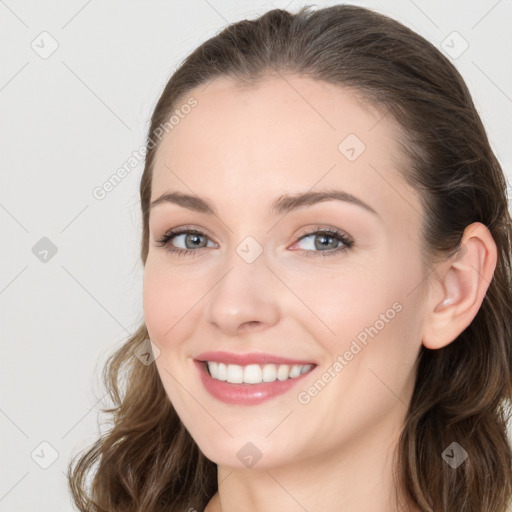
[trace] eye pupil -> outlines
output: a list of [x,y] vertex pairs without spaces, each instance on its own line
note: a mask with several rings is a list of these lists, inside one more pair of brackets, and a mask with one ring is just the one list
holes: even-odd
[[[198,247],[198,246],[201,247],[201,245],[198,245],[201,243],[199,239],[201,238],[201,235],[195,234],[188,234],[186,238],[186,241],[192,241],[193,246]],[[199,241],[199,243],[195,243]]]
[[326,248],[329,244],[329,243],[324,241],[331,239],[330,240],[334,241],[334,245],[332,248],[336,249],[337,245],[337,239],[334,237],[326,235],[317,235],[317,239],[321,239],[323,241],[319,244],[315,243],[315,248],[317,249]]

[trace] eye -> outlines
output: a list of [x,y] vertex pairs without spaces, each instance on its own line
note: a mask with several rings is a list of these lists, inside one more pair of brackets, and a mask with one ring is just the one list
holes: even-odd
[[300,234],[297,243],[307,241],[307,242],[303,244],[305,247],[305,252],[315,256],[320,255],[324,256],[338,254],[349,249],[353,246],[354,242],[349,236],[335,228],[326,229],[319,226],[313,231],[307,231]]
[[[353,246],[354,242],[349,236],[335,228],[326,229],[319,226],[313,230],[302,232],[296,240],[295,244],[308,240],[306,244],[303,244],[307,247],[301,251],[308,255],[320,255],[324,256],[336,254],[349,249]],[[166,250],[177,255],[191,255],[201,249],[208,246],[208,236],[196,229],[178,228],[180,229],[170,230],[157,241],[157,246],[166,248]],[[176,247],[172,241],[179,240],[186,247]]]
[[[176,230],[172,230],[166,233],[162,238],[157,241],[157,246],[162,247],[166,247],[167,250],[178,255],[185,255],[194,253],[198,249],[205,247],[205,242],[203,241],[209,237],[197,229],[187,229],[181,228]],[[181,239],[181,243],[185,244],[185,248],[176,247],[170,242],[174,239]],[[194,247],[190,250],[188,246]]]

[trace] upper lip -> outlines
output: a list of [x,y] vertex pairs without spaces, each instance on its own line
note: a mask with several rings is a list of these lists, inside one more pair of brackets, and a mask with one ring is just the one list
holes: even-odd
[[199,354],[195,359],[199,361],[213,361],[228,364],[234,364],[242,366],[252,364],[279,364],[300,365],[315,364],[314,362],[294,359],[275,355],[267,353],[233,353],[222,351],[210,351]]

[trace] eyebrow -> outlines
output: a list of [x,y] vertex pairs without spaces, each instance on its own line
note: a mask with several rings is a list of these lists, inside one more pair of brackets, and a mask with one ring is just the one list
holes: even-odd
[[[283,195],[277,198],[271,205],[271,212],[275,215],[283,214],[298,209],[313,205],[324,201],[335,200],[351,203],[356,205],[372,213],[377,216],[380,216],[372,207],[357,197],[347,192],[339,190],[325,190],[327,191],[309,192],[301,193],[293,195]],[[151,203],[150,209],[162,203],[172,203],[187,209],[201,213],[217,215],[216,209],[205,199],[198,196],[177,192],[169,192],[162,195]]]

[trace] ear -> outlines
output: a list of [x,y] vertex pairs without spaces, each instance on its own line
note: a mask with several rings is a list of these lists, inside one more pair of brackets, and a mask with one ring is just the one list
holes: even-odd
[[454,255],[438,264],[436,270],[433,274],[433,281],[430,288],[427,300],[427,307],[423,330],[422,342],[425,347],[431,349],[439,349],[454,341],[461,332],[469,326],[480,308],[493,276],[497,260],[497,249],[493,238],[487,227],[481,223],[474,223],[466,227],[461,241],[460,250]]

